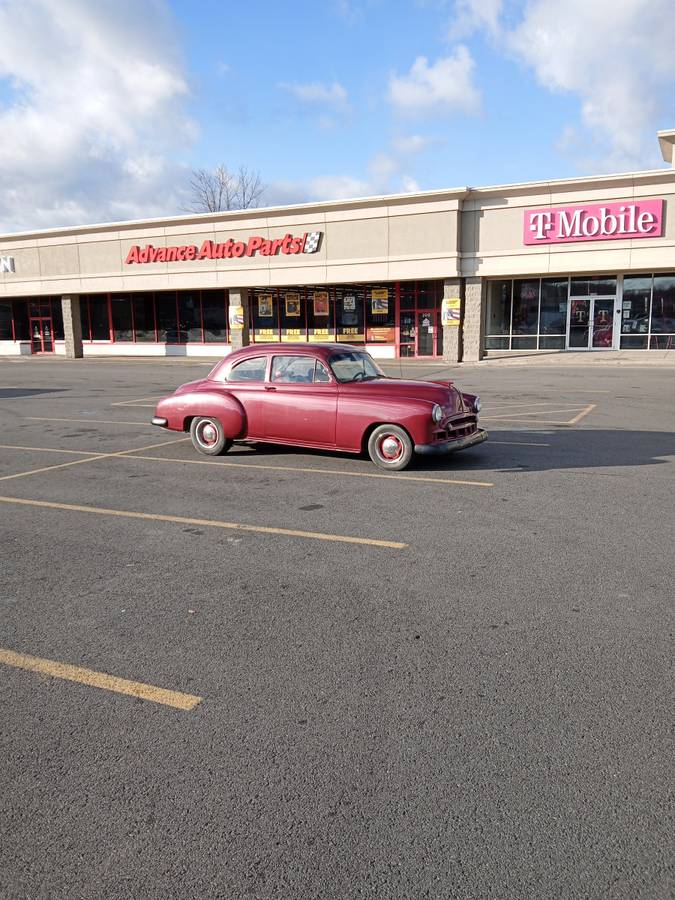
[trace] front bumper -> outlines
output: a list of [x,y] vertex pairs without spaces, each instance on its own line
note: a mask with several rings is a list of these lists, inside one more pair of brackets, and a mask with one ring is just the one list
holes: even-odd
[[488,432],[479,428],[477,431],[468,436],[460,438],[427,445],[415,445],[415,452],[422,454],[440,454],[462,450],[480,444],[488,439]]
[[161,427],[167,427],[168,423],[167,419],[162,417],[154,416],[151,421],[153,425]]

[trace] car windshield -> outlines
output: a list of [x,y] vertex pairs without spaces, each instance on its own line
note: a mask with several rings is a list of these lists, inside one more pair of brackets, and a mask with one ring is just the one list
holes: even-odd
[[342,383],[367,380],[383,377],[386,377],[367,352],[354,350],[344,350],[332,354],[329,359],[330,366],[337,380]]

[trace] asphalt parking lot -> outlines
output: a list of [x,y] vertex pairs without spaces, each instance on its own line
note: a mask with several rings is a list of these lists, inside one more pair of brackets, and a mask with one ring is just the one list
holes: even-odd
[[365,458],[274,448],[237,448],[220,459],[199,457],[184,436],[149,426],[154,398],[209,371],[205,363],[35,360],[0,362],[0,528],[2,551],[0,668],[2,756],[0,771],[0,896],[13,900],[41,898],[481,898],[666,898],[672,891],[672,763],[667,751],[671,704],[675,423],[675,376],[671,368],[468,368],[410,365],[403,374],[456,377],[459,386],[481,394],[490,442],[447,459],[421,459],[401,475],[382,474]]

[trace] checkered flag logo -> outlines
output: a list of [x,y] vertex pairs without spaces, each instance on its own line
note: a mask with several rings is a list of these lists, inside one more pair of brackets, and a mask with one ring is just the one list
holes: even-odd
[[307,234],[304,246],[303,253],[313,253],[318,250],[322,232],[316,231]]

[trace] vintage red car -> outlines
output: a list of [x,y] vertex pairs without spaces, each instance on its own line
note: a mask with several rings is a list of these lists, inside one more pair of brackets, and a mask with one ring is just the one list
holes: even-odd
[[403,380],[386,376],[367,352],[355,346],[342,344],[278,344],[250,345],[223,359],[205,379],[185,384],[158,403],[152,424],[177,431],[189,431],[196,450],[210,456],[226,452],[234,441],[265,442],[355,453],[367,452],[375,465],[388,470],[404,470],[416,452],[438,452],[464,449],[485,441],[488,433],[478,427],[479,397],[461,392],[450,382]]

